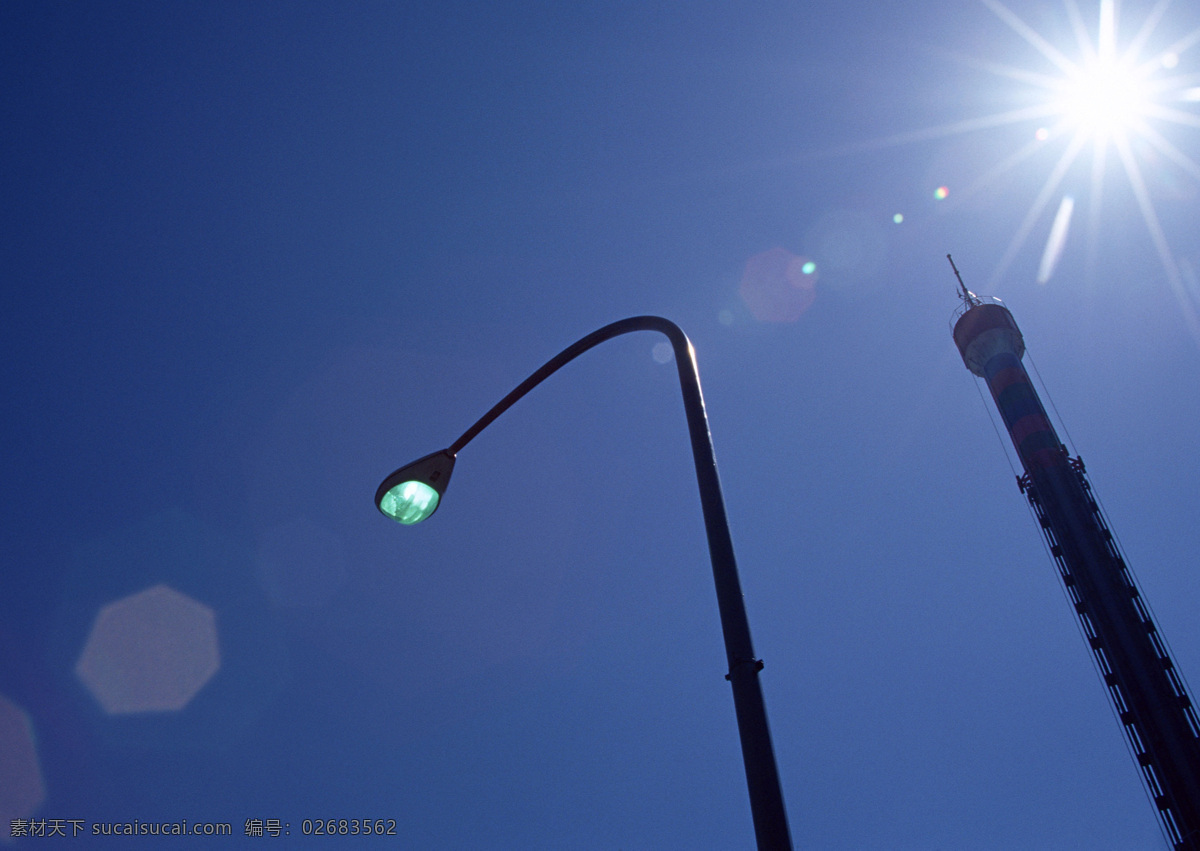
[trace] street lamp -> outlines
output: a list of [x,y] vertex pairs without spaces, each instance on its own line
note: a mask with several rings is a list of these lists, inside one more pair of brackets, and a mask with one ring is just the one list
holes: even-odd
[[395,471],[382,482],[376,493],[376,504],[385,515],[405,525],[411,525],[426,519],[436,511],[449,480],[455,460],[454,454],[447,449],[426,456]]
[[662,332],[672,345],[678,370],[702,504],[728,664],[726,679],[731,682],[757,843],[761,851],[792,848],[789,829],[758,674],[764,665],[754,654],[706,416],[693,349],[686,335],[675,323],[661,317],[641,316],[617,321],[587,335],[551,359],[508,394],[449,447],[399,468],[383,480],[376,492],[375,503],[383,514],[407,526],[427,518],[437,509],[446,488],[458,451],[525,394],[567,363],[602,342],[633,331],[650,330]]

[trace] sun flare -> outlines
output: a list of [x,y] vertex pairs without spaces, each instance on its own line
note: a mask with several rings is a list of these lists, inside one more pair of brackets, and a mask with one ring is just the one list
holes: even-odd
[[1172,140],[1184,131],[1200,129],[1200,115],[1195,111],[1197,74],[1179,70],[1182,55],[1200,42],[1200,28],[1172,41],[1159,26],[1171,0],[1158,0],[1129,40],[1122,41],[1115,0],[1100,0],[1098,20],[1089,28],[1075,0],[1063,0],[1076,41],[1073,47],[1053,45],[999,0],[980,0],[992,12],[1053,66],[1050,71],[989,64],[984,66],[993,73],[1028,86],[1033,96],[1029,107],[937,129],[939,136],[1022,122],[1037,122],[1037,129],[1031,142],[999,163],[959,195],[994,185],[1002,176],[1033,155],[1045,144],[1057,141],[1063,148],[990,279],[993,286],[1006,272],[1053,202],[1059,202],[1043,251],[1036,280],[1043,285],[1050,280],[1067,244],[1072,215],[1080,200],[1064,189],[1064,181],[1075,162],[1090,154],[1091,175],[1084,201],[1089,217],[1088,251],[1090,264],[1099,249],[1099,218],[1110,161],[1116,160],[1127,181],[1167,279],[1193,336],[1200,342],[1200,305],[1184,282],[1181,266],[1171,251],[1144,172],[1148,157],[1165,163],[1200,184],[1200,165]]
[[[1162,185],[1176,197],[1200,195],[1200,165],[1188,151],[1197,149],[1200,126],[1200,73],[1184,64],[1200,53],[1200,27],[1176,36],[1162,23],[1172,0],[1157,0],[1130,37],[1119,31],[1118,7],[1114,0],[1098,0],[1098,17],[1086,20],[1076,0],[1062,0],[1075,42],[1055,45],[999,0],[979,1],[1040,56],[1020,66],[985,60],[976,55],[958,57],[963,65],[979,68],[1018,87],[1008,93],[1008,101],[1018,104],[1008,109],[905,132],[837,149],[842,152],[876,149],[1021,126],[1030,128],[1026,140],[967,184],[953,188],[956,203],[1000,190],[1020,191],[1025,184],[1016,169],[1050,161],[1048,171],[987,283],[992,289],[1003,279],[1036,229],[1045,226],[1047,234],[1035,281],[1047,285],[1065,253],[1076,253],[1078,240],[1071,236],[1073,217],[1086,214],[1086,267],[1098,268],[1103,247],[1100,227],[1106,180],[1124,178],[1185,323],[1200,345],[1200,269],[1187,258],[1174,257],[1154,199]],[[940,201],[948,200],[950,189],[940,185],[933,194]]]

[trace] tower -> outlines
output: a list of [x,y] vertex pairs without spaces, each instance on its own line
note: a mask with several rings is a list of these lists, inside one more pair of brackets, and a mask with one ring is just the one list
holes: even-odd
[[1017,483],[1032,507],[1093,654],[1167,836],[1177,851],[1200,851],[1200,721],[1094,497],[1081,458],[1072,458],[1060,441],[1023,366],[1024,340],[1009,310],[996,300],[980,298],[967,290],[959,278],[963,303],[954,318],[953,338],[969,371],[985,380],[1025,471]]

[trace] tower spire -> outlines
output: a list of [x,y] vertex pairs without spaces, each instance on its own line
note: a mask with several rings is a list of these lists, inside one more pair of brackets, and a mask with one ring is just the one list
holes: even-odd
[[949,252],[946,256],[958,281],[959,288],[957,293],[964,303],[964,305],[967,309],[980,303],[978,297],[967,289],[962,279],[961,275],[954,262]]

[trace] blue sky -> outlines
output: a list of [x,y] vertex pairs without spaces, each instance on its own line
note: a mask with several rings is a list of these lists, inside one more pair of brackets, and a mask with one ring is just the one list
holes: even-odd
[[[1200,26],[1194,7],[1170,5],[1139,55],[1177,58],[1154,73],[1179,120],[1146,119],[1170,146],[1131,133],[1142,198],[1111,151],[1097,192],[1090,146],[1045,190],[1072,133],[1036,138],[1056,117],[959,124],[1036,105],[1029,83],[999,66],[1053,76],[1059,71],[992,4],[613,3],[73,4],[12,2],[0,6],[5,386],[4,576],[0,610],[0,733],[36,754],[41,819],[231,822],[240,837],[245,819],[353,819],[395,819],[403,848],[752,848],[752,830],[703,530],[675,372],[647,333],[611,341],[555,375],[463,450],[443,506],[429,523],[403,529],[374,511],[373,490],[392,468],[444,447],[536,367],[579,337],[622,316],[655,313],[677,321],[694,341],[796,847],[816,848],[1161,848],[1164,844],[1085,644],[977,391],[949,337],[955,285],[945,253],[951,252],[973,291],[1006,299],[1184,674],[1200,677],[1197,468],[1200,379],[1197,89],[1200,48],[1178,42]],[[112,714],[75,670],[102,611],[163,584],[213,613],[220,667],[180,708]],[[749,274],[769,251],[816,267],[792,279],[809,292],[797,319],[755,315],[752,292],[793,285]],[[1004,7],[1068,56],[1079,55],[1068,6],[1020,1]],[[1053,275],[1037,283],[1044,245],[1064,195],[1076,208]],[[1117,46],[1127,45],[1152,7],[1127,1],[1116,12]],[[1095,37],[1099,9],[1081,1],[1079,15]]]

